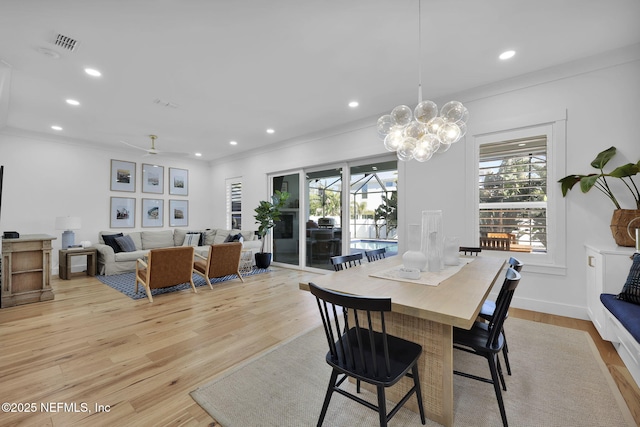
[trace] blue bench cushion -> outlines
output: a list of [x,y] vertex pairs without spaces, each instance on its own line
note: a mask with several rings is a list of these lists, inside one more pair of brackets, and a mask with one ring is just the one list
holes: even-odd
[[616,295],[612,294],[601,294],[600,299],[603,304],[620,322],[639,343],[640,341],[640,306],[636,304],[628,302],[618,299]]

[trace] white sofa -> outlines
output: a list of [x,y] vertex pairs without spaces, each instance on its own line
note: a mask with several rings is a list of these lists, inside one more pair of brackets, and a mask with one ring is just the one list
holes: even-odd
[[249,231],[218,229],[208,229],[203,231],[180,229],[169,230],[143,231],[122,232],[122,234],[131,236],[136,249],[128,252],[122,251],[118,252],[111,246],[105,243],[103,236],[120,234],[120,231],[103,231],[99,233],[98,243],[93,245],[97,250],[98,255],[97,259],[98,275],[110,275],[135,271],[136,260],[145,256],[150,249],[179,246],[185,244],[186,233],[201,233],[200,245],[195,247],[195,252],[206,257],[210,245],[224,243],[231,236],[242,235],[243,249],[248,249],[252,251],[252,256],[260,250],[261,241],[257,237],[253,231]]

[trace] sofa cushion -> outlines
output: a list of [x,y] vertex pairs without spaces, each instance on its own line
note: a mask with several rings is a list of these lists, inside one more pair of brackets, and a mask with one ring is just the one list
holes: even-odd
[[147,249],[162,248],[173,247],[174,245],[173,230],[164,230],[162,231],[144,231],[141,233],[142,245],[142,249]]
[[225,243],[227,238],[232,232],[232,230],[218,229],[216,229],[216,233],[212,244],[220,244]]
[[185,236],[182,246],[191,246],[196,247],[200,246],[201,237],[201,233],[187,232]]
[[116,237],[115,240],[123,252],[132,252],[136,250],[135,244],[131,236],[129,235],[124,235],[126,236]]
[[208,246],[213,245],[216,234],[216,230],[214,229],[208,229],[203,232],[203,239],[202,246]]
[[620,322],[629,332],[634,337],[636,341],[640,342],[640,308],[636,304],[620,300],[614,294],[601,294],[600,299],[603,304]]
[[242,236],[244,241],[250,241],[254,240],[257,236],[256,236],[254,231],[241,231]]
[[121,237],[123,237],[123,233],[119,233],[115,234],[112,234],[108,235],[102,234],[102,240],[103,238],[105,244],[113,248],[114,252],[117,253],[121,252],[122,250],[118,243],[117,244],[116,238]]
[[[147,255],[149,251],[147,250],[137,250],[132,252],[122,252],[115,254],[115,260],[116,262],[134,261]],[[133,267],[135,270],[135,265]]]
[[633,262],[626,281],[620,294],[618,294],[617,299],[640,305],[640,253],[634,253]]

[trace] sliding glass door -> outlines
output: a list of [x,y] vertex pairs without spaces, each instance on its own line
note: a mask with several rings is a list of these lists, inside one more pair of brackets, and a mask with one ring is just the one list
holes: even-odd
[[273,177],[272,181],[273,189],[289,193],[290,195],[284,208],[281,209],[280,221],[277,222],[273,230],[273,261],[286,264],[299,265],[299,248],[300,212],[299,205],[300,193],[299,174],[294,174]]
[[342,191],[342,168],[330,169],[306,173],[306,190],[308,195],[306,224],[305,228],[306,240],[306,266],[330,270],[333,269],[329,258],[342,254]]

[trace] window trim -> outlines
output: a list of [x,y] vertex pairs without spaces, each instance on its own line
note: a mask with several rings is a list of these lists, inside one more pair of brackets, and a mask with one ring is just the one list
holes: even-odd
[[523,262],[527,271],[556,275],[566,275],[566,201],[562,198],[559,185],[556,185],[556,181],[566,175],[566,128],[567,114],[566,109],[559,110],[543,112],[531,116],[507,118],[495,123],[486,123],[478,127],[466,147],[466,170],[471,172],[467,178],[466,198],[468,211],[473,213],[473,219],[467,223],[466,235],[473,236],[474,241],[479,241],[479,195],[477,189],[477,180],[479,173],[479,146],[484,143],[510,140],[546,134],[547,140],[547,232],[549,237],[546,254],[536,254],[494,251],[482,251],[487,256],[503,257],[507,254],[515,256]]

